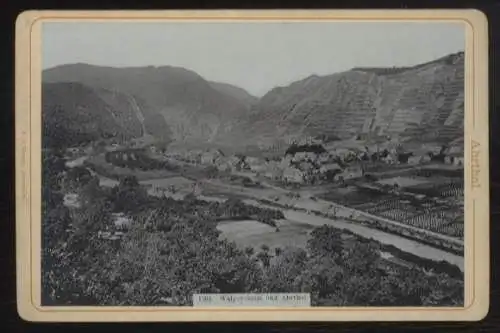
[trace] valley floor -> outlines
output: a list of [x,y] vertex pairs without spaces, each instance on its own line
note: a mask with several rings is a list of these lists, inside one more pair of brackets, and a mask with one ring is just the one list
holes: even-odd
[[[338,228],[347,229],[359,235],[374,239],[384,244],[391,245],[405,251],[427,259],[444,260],[459,267],[463,271],[464,259],[460,252],[463,247],[463,240],[402,223],[339,204],[331,200],[318,199],[314,196],[333,190],[327,186],[306,187],[292,192],[269,182],[261,182],[262,186],[258,188],[231,184],[221,179],[209,179],[202,174],[190,171],[163,178],[146,179],[139,182],[148,189],[149,194],[157,196],[169,196],[176,199],[180,199],[193,192],[202,200],[223,202],[228,198],[239,198],[248,204],[270,208],[277,208],[283,211],[286,219],[279,222],[279,232],[275,232],[274,228],[256,221],[228,221],[220,222],[218,227],[223,237],[236,242],[239,247],[251,246],[257,248],[265,244],[271,248],[291,246],[305,247],[311,228],[327,224]],[[114,186],[118,182],[99,174],[101,185]],[[394,231],[378,224],[383,223],[396,228]],[[379,223],[367,223],[366,220],[375,221]],[[340,194],[342,188],[335,190]]]

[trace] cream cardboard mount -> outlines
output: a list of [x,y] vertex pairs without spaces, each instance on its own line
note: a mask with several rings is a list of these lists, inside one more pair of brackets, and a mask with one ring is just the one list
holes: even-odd
[[[16,21],[16,195],[17,301],[19,314],[24,320],[40,322],[175,321],[473,321],[483,319],[489,308],[489,209],[487,67],[487,18],[476,10],[314,11],[302,10],[232,11],[26,11]],[[443,54],[452,48],[462,40],[461,49]],[[408,33],[404,40],[396,31]]]

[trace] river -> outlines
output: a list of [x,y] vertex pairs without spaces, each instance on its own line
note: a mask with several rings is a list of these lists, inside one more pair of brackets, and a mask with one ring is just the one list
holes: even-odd
[[[336,219],[321,217],[313,214],[301,212],[290,209],[284,209],[282,210],[286,220],[294,222],[318,226],[329,225],[341,229],[346,229],[360,236],[367,238],[371,238],[383,244],[392,245],[403,251],[416,255],[420,257],[439,261],[443,260],[447,262],[455,265],[464,271],[464,257],[435,248],[394,234],[388,233],[372,228],[350,222],[340,219]],[[243,200],[248,204],[254,205],[266,208],[277,208],[270,205],[261,204],[253,199]]]
[[336,219],[329,219],[314,215],[291,210],[285,210],[283,212],[287,220],[318,226],[326,225],[330,225],[338,228],[347,229],[360,236],[374,239],[386,245],[393,245],[401,250],[421,257],[438,261],[444,260],[455,265],[464,271],[464,258],[460,256],[411,240],[399,236],[363,226]]

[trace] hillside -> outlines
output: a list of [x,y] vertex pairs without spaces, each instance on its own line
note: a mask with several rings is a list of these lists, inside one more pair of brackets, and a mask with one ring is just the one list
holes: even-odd
[[224,83],[210,81],[209,83],[213,88],[222,93],[233,98],[241,103],[250,107],[250,106],[254,105],[258,102],[258,98],[250,94],[245,90],[239,87],[232,85]]
[[[117,135],[128,138],[150,135],[162,141],[174,140],[179,143],[254,146],[267,147],[286,146],[290,141],[313,137],[328,141],[358,138],[373,140],[386,140],[387,136],[410,142],[449,143],[463,137],[464,115],[464,60],[462,52],[411,67],[397,68],[356,68],[340,73],[324,76],[314,75],[284,87],[276,87],[259,99],[238,87],[223,83],[208,81],[188,69],[166,66],[158,67],[115,68],[76,64],[56,67],[43,72],[44,87],[50,83],[64,83],[69,86],[52,86],[44,96],[44,110],[53,108],[45,112],[61,118],[68,126],[57,131],[75,132],[76,137],[85,136]],[[91,115],[69,116],[86,108]],[[61,115],[61,109],[66,110],[71,115]],[[86,125],[78,129],[79,122]],[[62,104],[64,108],[54,109]]]
[[285,87],[277,87],[266,94],[232,133],[220,141],[243,142],[265,146],[307,137],[346,139],[357,137],[372,138],[390,136],[409,141],[449,142],[463,136],[464,111],[464,63],[463,52],[412,67],[400,68],[356,68],[345,72],[324,76],[311,76]]
[[42,87],[42,116],[44,139],[44,146],[78,145],[101,139],[114,137],[120,140],[128,140],[142,135],[142,125],[135,115],[125,96],[102,89],[93,89],[79,83],[44,83]]
[[72,64],[57,67],[43,71],[43,81],[47,83],[62,82],[78,82],[89,87],[110,90],[127,96],[133,105],[136,112],[146,125],[146,131],[156,137],[161,137],[164,132],[171,133],[174,140],[191,140],[210,141],[216,136],[231,128],[234,119],[242,116],[248,108],[245,103],[226,93],[222,93],[207,81],[194,72],[181,68],[167,66],[159,67],[144,67],[118,68],[94,66],[85,64]]

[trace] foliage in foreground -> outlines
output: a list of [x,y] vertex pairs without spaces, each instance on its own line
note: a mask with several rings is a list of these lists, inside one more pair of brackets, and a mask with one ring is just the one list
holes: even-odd
[[[64,170],[48,168],[44,177],[44,192],[52,194],[44,200],[43,223],[42,276],[43,291],[42,300],[44,305],[190,305],[192,293],[281,292],[311,292],[313,305],[348,306],[386,305],[390,306],[449,305],[463,305],[463,281],[444,274],[430,273],[385,262],[379,255],[380,244],[370,240],[365,240],[328,226],[316,228],[312,233],[307,250],[293,248],[279,249],[272,253],[267,246],[258,251],[252,249],[240,250],[232,243],[220,239],[213,214],[232,214],[245,208],[236,203],[228,205],[202,202],[192,199],[181,201],[148,198],[134,179],[124,180],[118,188],[108,191],[99,187],[98,182],[85,178],[80,191],[82,206],[70,210],[63,205],[60,184]],[[111,228],[113,211],[126,208],[133,221],[121,239],[112,240],[99,238],[97,232]],[[141,202],[139,210],[129,209]]]

